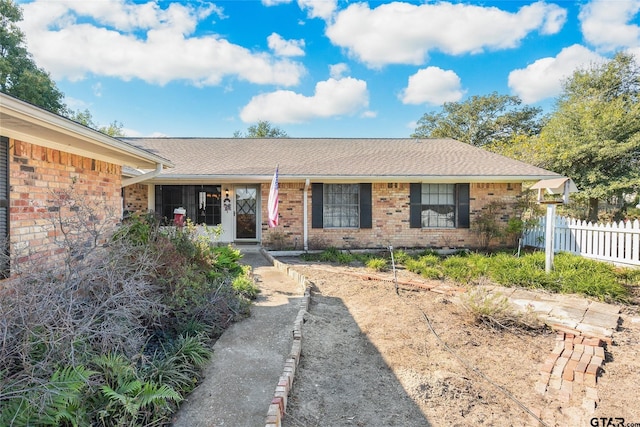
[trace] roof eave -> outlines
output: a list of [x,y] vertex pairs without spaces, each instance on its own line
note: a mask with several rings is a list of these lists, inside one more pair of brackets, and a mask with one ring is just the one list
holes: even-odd
[[[412,183],[416,182],[429,183],[509,183],[535,181],[560,177],[560,175],[455,175],[448,176],[438,175],[387,175],[383,176],[361,175],[285,175],[279,174],[279,182],[301,182],[307,179],[311,182],[334,183],[359,183],[363,182],[380,183]],[[147,182],[154,184],[199,184],[204,182],[227,183],[263,183],[272,181],[273,175],[221,175],[162,174]]]
[[87,127],[71,120],[5,94],[0,93],[0,135],[45,147],[121,165],[126,165],[136,168],[151,168],[161,163],[164,167],[175,167],[171,161],[162,157]]

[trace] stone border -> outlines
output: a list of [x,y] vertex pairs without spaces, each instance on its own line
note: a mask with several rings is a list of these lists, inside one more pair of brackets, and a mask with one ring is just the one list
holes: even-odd
[[292,389],[294,380],[295,372],[299,364],[302,347],[302,328],[304,321],[304,315],[308,311],[311,295],[311,283],[302,275],[285,264],[277,260],[264,249],[259,249],[263,255],[277,269],[287,274],[287,276],[293,279],[301,286],[304,291],[302,300],[299,311],[295,320],[293,330],[293,341],[291,350],[285,361],[283,373],[280,377],[267,412],[265,427],[281,427],[283,418],[286,412],[288,397]]

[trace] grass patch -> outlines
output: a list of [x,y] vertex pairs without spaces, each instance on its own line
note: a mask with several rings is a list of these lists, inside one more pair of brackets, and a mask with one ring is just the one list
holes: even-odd
[[[556,255],[553,272],[546,274],[545,269],[545,254],[541,252],[534,252],[517,257],[510,253],[502,252],[488,255],[477,253],[462,253],[443,257],[432,251],[427,250],[413,256],[404,251],[396,250],[394,254],[395,263],[410,271],[428,279],[448,279],[463,284],[472,284],[488,280],[501,286],[540,289],[556,293],[574,293],[596,298],[604,301],[627,302],[629,298],[629,287],[639,286],[640,280],[640,270],[619,268],[603,262],[592,260],[572,254],[562,253]],[[359,262],[378,271],[388,262],[388,258],[376,258],[373,254],[358,255],[331,248],[319,254],[305,255],[303,259],[344,264]]]

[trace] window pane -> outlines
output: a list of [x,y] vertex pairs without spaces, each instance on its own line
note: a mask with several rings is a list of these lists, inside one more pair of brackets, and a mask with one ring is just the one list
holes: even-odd
[[323,195],[323,215],[324,227],[329,228],[357,228],[359,225],[359,184],[325,184]]
[[421,219],[422,227],[449,228],[455,227],[455,184],[422,184],[422,214]]

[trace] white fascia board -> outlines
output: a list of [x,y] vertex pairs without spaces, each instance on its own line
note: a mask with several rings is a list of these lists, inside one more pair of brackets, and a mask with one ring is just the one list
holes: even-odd
[[[556,178],[552,175],[530,176],[532,175],[494,176],[428,176],[424,175],[416,176],[312,176],[301,175],[297,176],[279,174],[279,182],[304,182],[308,179],[312,183],[361,183],[365,182],[378,183],[413,183],[417,182],[424,183],[502,183],[529,182],[543,179]],[[154,178],[150,182],[158,185],[216,183],[263,183],[272,181],[273,175],[253,175],[249,176],[239,175],[190,175],[162,174]]]
[[34,144],[112,163],[140,168],[154,167],[158,164],[168,167],[173,167],[172,162],[154,154],[99,132],[66,118],[4,94],[0,94],[0,135]]

